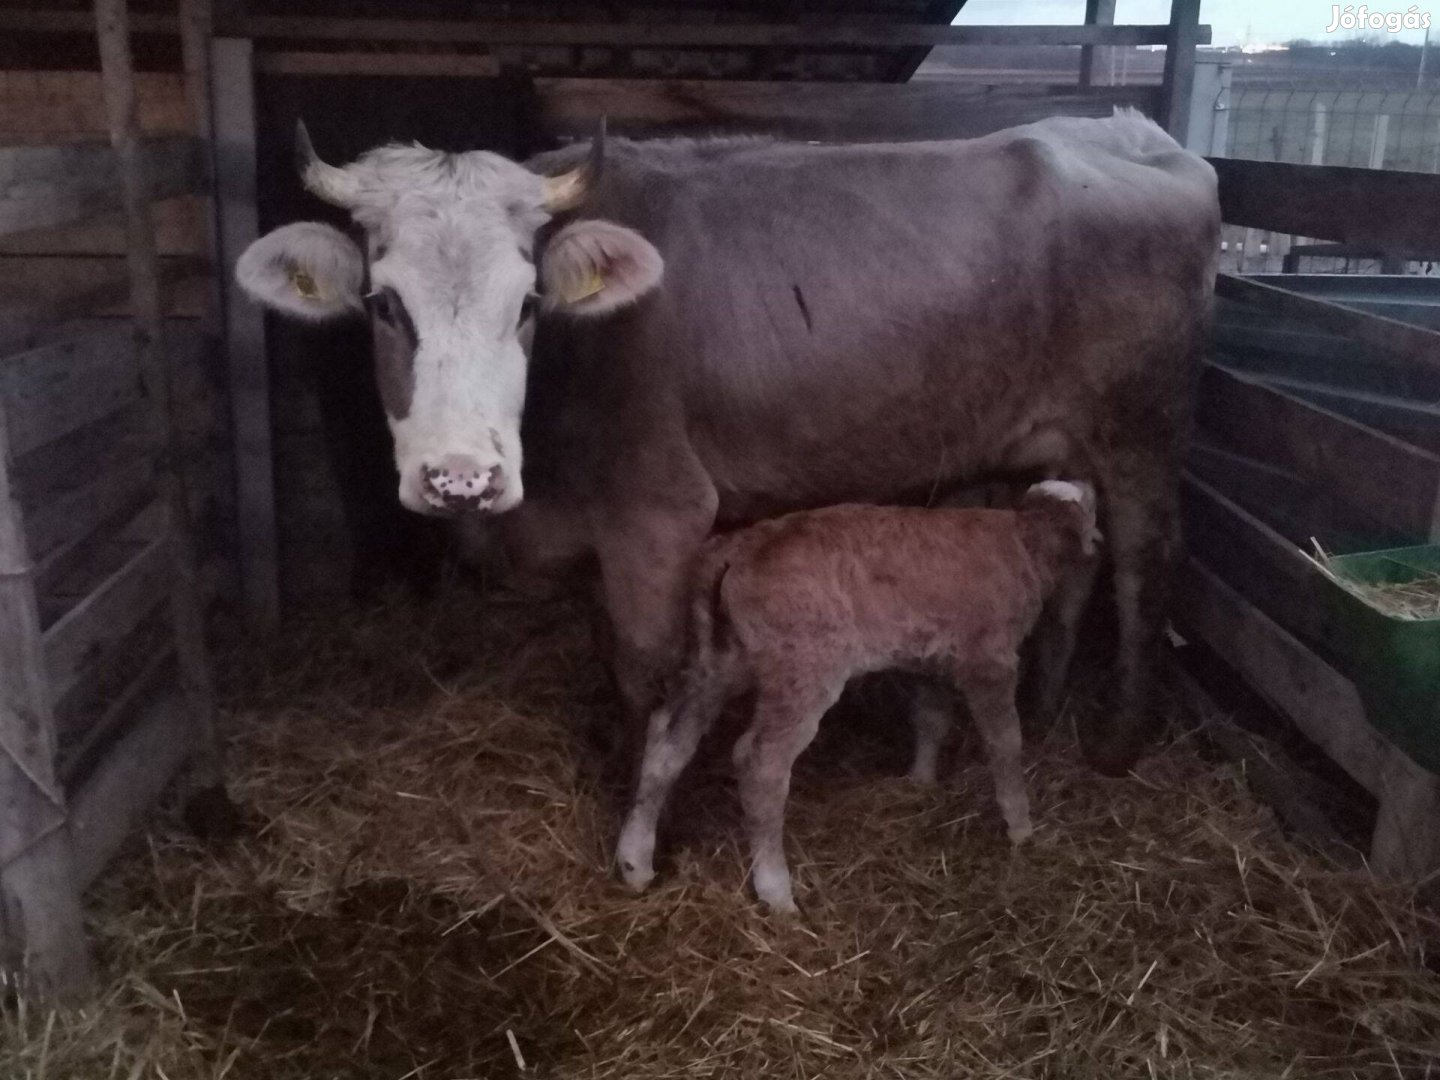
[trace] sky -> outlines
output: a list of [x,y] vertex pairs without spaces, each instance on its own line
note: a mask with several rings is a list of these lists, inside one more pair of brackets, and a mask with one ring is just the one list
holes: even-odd
[[[1247,35],[1252,44],[1277,43],[1303,37],[1320,43],[1331,38],[1324,30],[1332,23],[1332,6],[1329,0],[1202,0],[1200,20],[1212,26],[1214,45],[1237,45],[1246,43]],[[956,21],[956,25],[1051,24],[1074,24],[1084,22],[1085,0],[968,0]],[[1168,23],[1170,0],[1116,0],[1116,23]],[[1380,0],[1368,4],[1369,11],[1404,13],[1411,5],[1411,0]],[[1415,0],[1419,11],[1440,18],[1440,0]],[[1394,38],[1417,44],[1423,39],[1423,31],[1402,31]],[[1356,35],[1337,30],[1333,37],[1337,39]],[[1436,38],[1440,40],[1440,26],[1435,27]]]

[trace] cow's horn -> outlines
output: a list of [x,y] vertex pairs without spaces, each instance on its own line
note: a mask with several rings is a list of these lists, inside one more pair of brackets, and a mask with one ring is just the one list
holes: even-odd
[[316,153],[303,120],[297,120],[295,148],[297,167],[304,185],[309,191],[325,201],[335,205],[348,208],[353,204],[355,195],[355,183],[343,168],[332,166],[322,161]]
[[601,116],[596,134],[592,140],[589,157],[584,164],[559,176],[547,178],[544,183],[544,203],[546,210],[553,214],[560,213],[574,208],[582,203],[588,191],[598,179],[603,166],[606,130],[606,118]]

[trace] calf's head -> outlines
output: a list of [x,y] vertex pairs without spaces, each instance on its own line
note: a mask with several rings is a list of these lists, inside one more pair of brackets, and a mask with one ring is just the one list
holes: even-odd
[[658,285],[664,266],[658,251],[637,232],[603,220],[573,220],[540,241],[543,226],[582,205],[603,163],[603,126],[585,163],[560,176],[544,177],[491,152],[449,154],[414,145],[380,147],[341,168],[320,161],[301,124],[296,135],[299,164],[305,187],[323,199],[347,210],[364,234],[363,247],[327,223],[301,222],[283,226],[252,243],[236,264],[237,281],[248,294],[279,313],[310,321],[366,316],[371,324],[379,390],[393,436],[401,502],[423,513],[503,512],[523,499],[520,434],[530,344],[537,315],[599,317],[637,300]]

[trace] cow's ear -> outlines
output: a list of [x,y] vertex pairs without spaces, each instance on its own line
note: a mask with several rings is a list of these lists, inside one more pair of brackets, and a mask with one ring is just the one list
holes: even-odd
[[361,292],[364,275],[364,258],[356,244],[337,228],[318,222],[298,222],[278,228],[250,244],[236,264],[236,278],[243,290],[260,303],[277,311],[310,321],[325,321],[363,311]]
[[604,220],[585,220],[572,223],[558,231],[545,248],[540,268],[541,292],[549,309],[577,316],[599,316],[635,302],[655,288],[663,276],[663,258],[652,244],[635,231]]

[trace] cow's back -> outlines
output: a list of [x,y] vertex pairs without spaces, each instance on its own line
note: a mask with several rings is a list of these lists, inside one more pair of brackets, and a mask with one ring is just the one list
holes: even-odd
[[[1143,118],[1119,113],[1107,121],[1056,119],[961,142],[822,147],[757,140],[615,142],[586,215],[610,218],[645,233],[667,261],[663,286],[636,309],[608,322],[542,330],[532,382],[540,414],[564,419],[572,465],[586,470],[617,451],[682,430],[716,482],[725,516],[848,499],[874,499],[1011,463],[1035,447],[1067,454],[1092,437],[1121,392],[1139,413],[1180,397],[1213,277],[1218,217],[1213,170]],[[565,168],[579,149],[535,161],[543,172]]]

